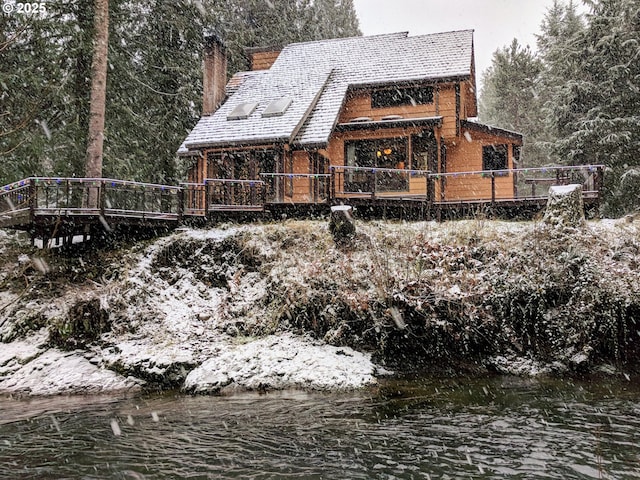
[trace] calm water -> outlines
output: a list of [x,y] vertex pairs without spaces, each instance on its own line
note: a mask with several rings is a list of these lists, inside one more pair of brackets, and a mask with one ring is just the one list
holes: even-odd
[[529,380],[507,377],[488,378],[426,379],[389,383],[377,390],[345,394],[331,394],[286,392],[262,395],[246,394],[228,397],[195,397],[171,394],[127,398],[99,397],[69,397],[28,400],[0,399],[0,478],[36,479],[303,478],[432,478],[528,478],[640,478],[640,388],[637,379],[617,381],[606,380],[576,381]]

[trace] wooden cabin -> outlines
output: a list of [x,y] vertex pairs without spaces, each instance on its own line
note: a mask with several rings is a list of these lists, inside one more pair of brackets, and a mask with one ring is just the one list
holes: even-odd
[[[115,227],[173,227],[187,218],[215,216],[220,211],[277,211],[286,206],[319,206],[344,203],[368,206],[395,207],[431,218],[434,205],[436,218],[452,217],[466,211],[475,212],[488,206],[492,212],[532,208],[531,214],[544,206],[550,184],[582,183],[584,201],[597,208],[602,188],[604,165],[589,165],[517,169],[522,143],[521,134],[476,123],[477,103],[472,30],[415,36],[402,33],[298,43],[281,48],[251,49],[251,71],[237,73],[227,82],[225,45],[211,36],[205,44],[202,116],[177,152],[191,161],[187,181],[179,186],[147,184],[114,179],[29,177],[0,188],[0,226],[26,230],[44,243],[57,238],[71,245],[74,235],[96,236]],[[87,198],[97,199],[96,208],[87,208]]]
[[306,204],[347,202],[352,199],[425,200],[448,202],[482,199],[513,199],[517,192],[513,171],[520,157],[522,134],[477,123],[477,96],[472,29],[418,36],[401,33],[297,43],[279,49],[255,49],[250,52],[253,71],[237,73],[227,83],[224,44],[209,37],[205,55],[203,116],[185,140],[177,153],[192,158],[188,183],[216,185],[207,201],[221,205],[249,205],[259,196],[267,203]]

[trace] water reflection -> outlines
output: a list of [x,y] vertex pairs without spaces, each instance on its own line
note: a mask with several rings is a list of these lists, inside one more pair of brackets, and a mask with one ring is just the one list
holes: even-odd
[[434,478],[627,478],[640,476],[640,390],[635,382],[567,382],[495,377],[491,378],[419,379],[389,382],[374,391],[340,394],[285,392],[264,395],[244,394],[228,397],[195,397],[169,394],[119,399],[108,397],[75,397],[28,400],[0,399],[0,478],[164,479],[173,478]]

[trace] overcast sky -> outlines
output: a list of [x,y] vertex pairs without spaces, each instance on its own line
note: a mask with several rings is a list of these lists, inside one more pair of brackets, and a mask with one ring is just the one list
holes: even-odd
[[410,35],[416,35],[466,29],[473,29],[477,80],[481,83],[481,74],[490,65],[493,52],[497,49],[510,44],[514,37],[523,45],[528,45],[535,50],[536,46],[535,34],[539,32],[543,17],[549,7],[553,4],[553,0],[353,0],[360,25],[363,35],[408,31]]

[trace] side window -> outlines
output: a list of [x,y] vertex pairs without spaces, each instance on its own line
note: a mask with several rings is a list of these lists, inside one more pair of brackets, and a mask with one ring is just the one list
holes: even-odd
[[508,146],[505,144],[495,145],[483,146],[483,170],[503,170],[507,169],[508,163]]

